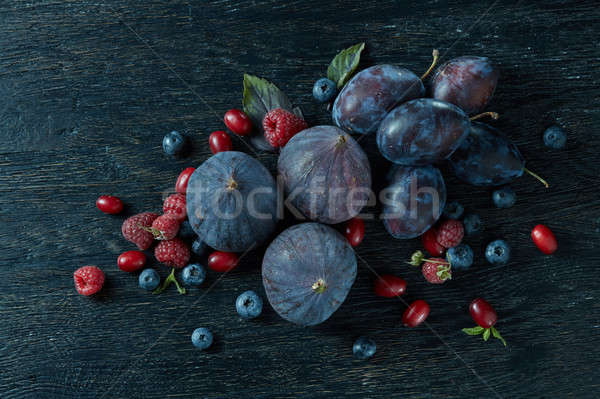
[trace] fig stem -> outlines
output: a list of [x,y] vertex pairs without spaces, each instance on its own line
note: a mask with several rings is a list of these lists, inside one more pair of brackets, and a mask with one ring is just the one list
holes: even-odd
[[535,173],[528,169],[524,167],[523,170],[523,171],[532,176],[541,182],[547,188],[549,188],[549,184],[541,177]]
[[428,76],[437,64],[439,56],[439,51],[436,49],[434,49],[432,53],[433,59],[433,60],[430,66],[427,70],[421,77],[420,79],[423,80]]
[[477,120],[484,117],[488,116],[495,120],[499,119],[499,114],[496,112],[484,112],[479,114],[478,114],[470,118],[471,121]]
[[232,178],[234,177],[230,177],[227,183],[226,188],[229,191],[235,190],[238,186],[237,182]]
[[323,293],[327,287],[323,279],[321,278],[320,278],[312,285],[312,289],[317,293]]

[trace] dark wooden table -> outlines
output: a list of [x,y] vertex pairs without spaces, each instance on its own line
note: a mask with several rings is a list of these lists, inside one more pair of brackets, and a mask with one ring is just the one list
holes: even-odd
[[[522,398],[597,397],[599,388],[600,211],[599,186],[600,13],[595,2],[464,2],[266,1],[92,1],[12,0],[0,4],[0,193],[0,398],[191,398],[486,397]],[[503,115],[495,124],[516,140],[531,167],[551,181],[548,191],[526,176],[511,185],[519,195],[515,207],[502,211],[491,206],[490,190],[460,184],[446,171],[449,196],[482,215],[486,228],[482,235],[467,239],[477,253],[474,267],[443,286],[428,285],[405,261],[420,242],[392,240],[379,221],[368,221],[366,239],[357,251],[361,258],[358,277],[347,301],[328,322],[313,328],[299,328],[280,319],[269,306],[256,321],[243,321],[234,313],[235,297],[250,288],[264,294],[260,277],[261,249],[247,255],[239,268],[216,283],[218,276],[210,272],[206,285],[182,297],[174,289],[155,297],[137,287],[137,277],[117,270],[116,256],[133,247],[121,238],[120,228],[124,216],[160,207],[163,194],[170,191],[180,170],[209,158],[207,135],[223,126],[220,118],[227,109],[240,106],[243,72],[260,75],[278,84],[303,109],[310,124],[331,123],[327,111],[311,99],[311,87],[337,51],[362,40],[368,44],[361,66],[394,62],[421,73],[429,64],[432,47],[439,48],[445,59],[466,54],[489,56],[501,66],[502,77],[491,107]],[[379,299],[371,293],[372,267],[377,273],[394,272],[408,279],[407,302],[421,297],[431,304],[430,326],[410,330],[399,326],[404,306],[400,301]],[[498,326],[510,346],[465,335],[459,329],[473,325],[466,306],[475,296],[483,296],[496,306],[500,319]],[[97,298],[80,297],[73,288],[72,271],[86,263],[101,266],[107,275],[107,285]],[[162,135],[173,129],[187,133],[193,140],[192,156],[181,160],[168,159],[161,151]],[[551,226],[561,245],[555,256],[543,256],[531,243],[529,232],[537,222]],[[492,267],[482,257],[486,242],[503,236],[515,251],[508,266]],[[568,148],[559,152],[545,149],[540,138],[544,129],[556,122],[569,132]],[[127,202],[126,214],[114,218],[100,214],[93,202],[103,192],[118,195]],[[369,362],[352,359],[353,340],[365,334],[377,340],[378,352]],[[209,352],[198,352],[189,341],[193,328],[210,326],[217,339]],[[372,137],[363,141],[376,173],[376,188],[388,164],[378,154]],[[263,152],[259,159],[272,169],[277,157]],[[250,152],[241,141],[235,139],[235,148]]]

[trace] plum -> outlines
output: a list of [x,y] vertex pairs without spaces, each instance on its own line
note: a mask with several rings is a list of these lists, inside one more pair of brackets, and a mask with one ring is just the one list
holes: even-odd
[[424,96],[425,90],[421,80],[414,73],[407,69],[392,65],[383,64],[368,68],[358,73],[346,84],[337,97],[333,106],[332,115],[334,123],[341,128],[353,133],[367,134],[375,131],[380,123],[391,109],[401,103]]
[[226,151],[212,156],[196,169],[189,179],[186,199],[188,217],[192,227],[202,241],[217,250],[231,252],[242,252],[265,241],[275,230],[277,219],[277,191],[275,181],[267,169],[257,160],[242,152]]
[[388,175],[388,179],[391,183],[380,195],[381,199],[384,204],[381,217],[387,230],[394,238],[403,239],[408,239],[416,237],[426,232],[440,218],[446,202],[446,189],[444,180],[440,171],[432,166],[411,166],[395,165]]
[[295,207],[292,211],[299,211],[298,217],[304,216],[310,219],[329,224],[341,223],[356,216],[369,199],[371,183],[370,165],[366,154],[354,139],[342,130],[334,126],[317,126],[302,131],[294,136],[281,151],[278,162],[278,171],[283,181],[288,203]]
[[394,163],[405,165],[426,165],[441,161],[451,155],[467,136],[471,123],[468,116],[459,108],[449,103],[433,99],[423,98],[410,101],[397,107],[389,113],[381,123],[377,132],[377,144],[382,155]]
[[451,103],[459,107],[469,114],[481,112],[489,102],[495,90],[499,75],[499,71],[491,62],[487,57],[467,56],[457,58],[453,59],[440,66],[432,78],[431,84],[432,96],[437,99]]
[[319,324],[330,317],[344,301],[355,280],[357,272],[357,263],[355,253],[346,239],[331,227],[317,223],[304,223],[288,228],[276,237],[266,250],[262,265],[262,278],[267,297],[271,305],[281,317],[291,322],[305,326]]
[[537,175],[525,168],[525,161],[515,144],[511,141],[498,130],[486,124],[474,122],[466,139],[450,158],[450,165],[454,172],[459,179],[476,186],[496,186],[506,184],[521,176],[526,172],[539,180],[548,187],[547,183]]

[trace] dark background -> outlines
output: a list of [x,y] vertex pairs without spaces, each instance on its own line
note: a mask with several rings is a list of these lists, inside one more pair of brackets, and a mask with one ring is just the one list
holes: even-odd
[[[598,137],[600,84],[599,13],[596,2],[477,2],[255,1],[37,1],[11,0],[0,4],[0,247],[0,398],[135,398],[408,397],[413,398],[496,397],[514,398],[595,397],[599,388],[599,254],[600,220]],[[331,123],[327,110],[312,100],[311,89],[337,51],[363,40],[368,44],[361,67],[382,63],[397,63],[420,73],[428,67],[434,46],[448,59],[465,54],[490,56],[500,67],[502,75],[490,108],[503,114],[496,124],[518,144],[532,169],[548,178],[551,189],[526,176],[511,184],[519,197],[515,207],[502,211],[491,206],[490,190],[462,185],[446,172],[449,195],[483,217],[486,232],[467,241],[476,251],[476,265],[442,286],[430,285],[405,262],[420,240],[392,240],[379,221],[368,221],[366,238],[356,252],[378,273],[395,272],[410,282],[404,300],[425,299],[432,305],[429,325],[410,330],[399,326],[404,304],[375,297],[371,289],[372,271],[360,261],[358,277],[347,301],[331,319],[315,328],[300,328],[281,320],[268,305],[261,318],[243,322],[233,306],[237,294],[250,288],[264,294],[260,277],[261,249],[246,256],[239,268],[219,281],[212,271],[204,286],[183,297],[173,288],[156,297],[138,288],[137,277],[117,270],[117,254],[134,248],[119,233],[123,217],[142,211],[160,209],[163,194],[170,191],[180,170],[209,158],[208,133],[224,127],[220,119],[227,109],[241,106],[243,72],[253,73],[273,81],[302,107],[310,124]],[[499,311],[498,328],[508,342],[506,350],[498,341],[466,336],[459,329],[473,325],[466,307],[476,296],[486,297]],[[107,285],[95,299],[79,296],[73,288],[72,271],[85,264],[98,264],[106,273]],[[189,134],[194,146],[191,156],[179,161],[162,154],[162,135],[173,129]],[[547,223],[559,237],[558,253],[544,257],[530,241],[529,232],[536,223]],[[515,251],[508,266],[489,266],[482,256],[486,242],[504,237]],[[566,128],[569,138],[566,150],[549,150],[542,145],[542,131],[554,123]],[[117,195],[127,203],[126,214],[115,217],[103,215],[95,207],[95,198],[106,193]],[[369,362],[352,359],[351,343],[362,334],[375,338],[379,350]],[[189,343],[192,330],[198,326],[210,327],[217,339],[209,352],[198,351]],[[370,156],[378,189],[388,164],[378,155],[372,137],[361,141]],[[264,153],[258,158],[272,169],[277,157]],[[235,149],[250,152],[236,137]]]

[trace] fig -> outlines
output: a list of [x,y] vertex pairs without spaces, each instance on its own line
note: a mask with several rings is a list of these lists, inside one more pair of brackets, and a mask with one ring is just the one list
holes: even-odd
[[410,239],[421,235],[437,222],[441,215],[446,202],[446,189],[444,180],[440,171],[432,166],[407,166],[395,165],[388,175],[389,185],[381,194],[383,204],[382,218],[386,229],[394,238],[403,239]]
[[370,197],[371,177],[369,161],[363,150],[353,138],[342,130],[333,126],[317,126],[302,131],[294,136],[283,148],[278,159],[278,171],[283,181],[288,204],[293,205],[292,212],[298,211],[297,216],[329,224],[340,223],[357,216]]
[[357,263],[355,254],[349,243],[339,232],[328,226],[317,223],[304,223],[288,228],[276,237],[266,250],[262,265],[262,278],[267,297],[274,310],[283,318],[296,324],[306,326],[319,324],[328,319],[344,301],[355,280],[357,272]]
[[188,217],[192,227],[202,241],[211,247],[221,251],[232,252],[242,252],[262,243],[268,239],[275,230],[277,219],[277,192],[275,180],[266,168],[258,161],[245,153],[233,151],[225,151],[212,156],[199,166],[189,178],[186,200]]

